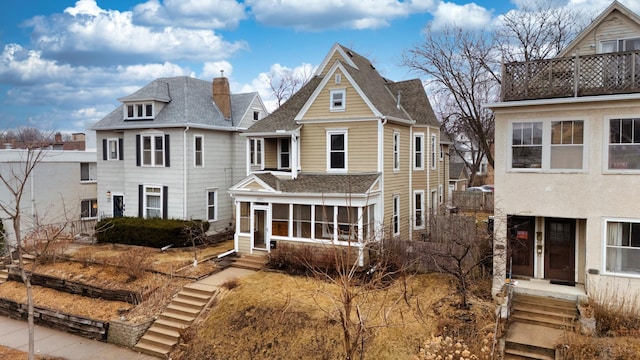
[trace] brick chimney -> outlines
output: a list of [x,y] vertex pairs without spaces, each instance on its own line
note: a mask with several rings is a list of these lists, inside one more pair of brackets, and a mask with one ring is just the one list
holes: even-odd
[[230,91],[229,82],[227,78],[223,77],[223,71],[221,71],[221,77],[214,78],[212,88],[214,101],[222,113],[225,119],[230,119],[231,117]]
[[58,133],[55,133],[54,137],[54,141],[57,143],[61,143],[62,141],[62,134],[60,132],[56,132]]

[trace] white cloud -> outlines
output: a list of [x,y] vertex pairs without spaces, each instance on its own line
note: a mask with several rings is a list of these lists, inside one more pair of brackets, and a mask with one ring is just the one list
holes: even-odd
[[301,30],[316,30],[342,28],[353,29],[370,29],[388,26],[390,21],[399,18],[406,17],[413,14],[426,12],[433,8],[436,0],[309,0],[305,1],[289,0],[246,0],[246,4],[250,6],[251,10],[257,21],[269,26],[290,27]]
[[99,8],[94,0],[79,0],[75,6],[65,9],[64,14],[54,14],[48,17],[38,16],[25,23],[34,28],[31,35],[33,44],[46,55],[64,62],[87,65],[97,64],[117,58],[120,63],[134,63],[143,61],[165,61],[188,60],[196,61],[225,59],[236,52],[247,47],[244,41],[228,42],[211,30],[182,27],[180,22],[175,22],[176,26],[168,26],[157,28],[135,25],[132,19],[132,12],[128,11],[107,10]]
[[221,75],[220,71],[223,70],[224,72],[224,76],[228,78],[232,76],[233,66],[227,61],[220,61],[216,62],[204,62],[203,70],[199,77],[199,78],[208,80],[209,81],[216,77],[220,77]]
[[474,3],[469,3],[464,5],[460,5],[449,2],[443,2],[438,5],[437,9],[433,14],[433,19],[432,24],[434,29],[442,28],[449,25],[466,28],[481,28],[491,24],[491,12],[483,7],[479,6]]
[[221,28],[232,29],[237,27],[240,21],[246,19],[245,6],[233,0],[166,0],[161,3],[159,0],[150,0],[136,6],[133,11],[133,18],[136,23],[151,25],[171,26],[178,26],[192,28],[219,29]]

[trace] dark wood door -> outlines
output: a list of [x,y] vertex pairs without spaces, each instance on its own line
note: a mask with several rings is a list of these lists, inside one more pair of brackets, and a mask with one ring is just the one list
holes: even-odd
[[[512,261],[512,275],[530,277],[534,277],[534,250],[535,218],[533,217],[510,216],[508,219],[508,249],[509,256]],[[507,261],[507,273],[509,270],[509,261]]]
[[548,218],[545,222],[545,279],[554,280],[570,283],[574,283],[575,279],[575,220],[569,219],[560,219]]

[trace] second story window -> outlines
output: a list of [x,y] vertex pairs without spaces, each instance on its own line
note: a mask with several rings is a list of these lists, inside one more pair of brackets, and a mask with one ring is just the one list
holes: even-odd
[[98,178],[96,177],[97,171],[97,164],[95,163],[81,163],[80,165],[81,181],[94,181]]
[[424,133],[414,133],[414,170],[424,170]]
[[203,165],[203,136],[197,134],[194,138],[194,166],[198,167],[202,167]]
[[338,90],[331,90],[330,93],[330,111],[344,111],[346,107],[345,106],[345,91],[344,89],[340,89]]
[[542,164],[542,122],[514,122],[512,126],[512,168],[541,168]]
[[432,135],[431,138],[431,167],[432,171],[437,169],[437,164],[436,160],[437,154],[437,139],[436,135]]
[[400,167],[400,148],[399,150],[400,142],[400,133],[394,130],[393,135],[393,170],[395,171],[399,171]]
[[164,166],[164,135],[142,135],[142,165],[147,166]]
[[583,145],[584,129],[583,121],[559,121],[551,123],[550,167],[552,169],[583,169]]
[[327,132],[327,171],[347,171],[347,130],[335,130]]
[[119,158],[119,143],[118,139],[109,139],[107,140],[108,146],[108,154],[107,159],[110,160],[118,160]]
[[291,139],[287,138],[281,138],[278,143],[279,149],[279,163],[278,165],[279,169],[290,169],[290,155]]
[[640,118],[628,118],[624,119],[613,119],[609,120],[608,166],[608,170],[640,170],[640,158],[638,154],[640,154]]
[[262,139],[249,139],[250,143],[250,165],[256,167],[262,167],[262,163],[263,163],[262,159],[263,153],[262,149],[263,147]]

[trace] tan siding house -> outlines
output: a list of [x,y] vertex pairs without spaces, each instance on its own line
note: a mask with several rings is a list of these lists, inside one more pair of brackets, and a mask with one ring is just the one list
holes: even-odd
[[[527,63],[505,64],[505,76],[503,80],[502,101],[487,105],[495,111],[495,192],[494,293],[499,292],[508,275],[529,280],[520,282],[521,287],[542,282],[554,294],[572,294],[576,296],[589,296],[600,293],[627,295],[640,290],[640,213],[638,209],[640,170],[640,70],[640,18],[618,2],[614,2],[556,58],[540,61],[540,68],[551,68],[556,65],[569,63],[574,70],[570,74],[570,87],[565,91],[534,73],[524,81],[514,82],[514,70],[526,67]],[[506,265],[513,262],[510,275]]]
[[[234,185],[230,191],[236,204],[236,217],[247,219],[236,223],[236,251],[243,253],[265,253],[280,243],[321,245],[325,244],[354,245],[362,251],[368,243],[397,238],[412,239],[425,229],[428,200],[426,196],[430,187],[438,188],[438,178],[429,166],[428,149],[432,134],[437,134],[434,141],[439,141],[439,126],[421,82],[417,79],[395,83],[380,76],[367,59],[339,44],[335,44],[320,65],[314,77],[278,109],[243,133],[251,149],[257,149],[256,144],[277,142],[279,147],[263,146],[261,152],[276,152],[280,164],[276,169],[248,166],[247,177]],[[275,154],[263,154],[264,159],[271,159]],[[413,136],[417,128],[422,136]],[[363,263],[366,258],[361,251]]]

